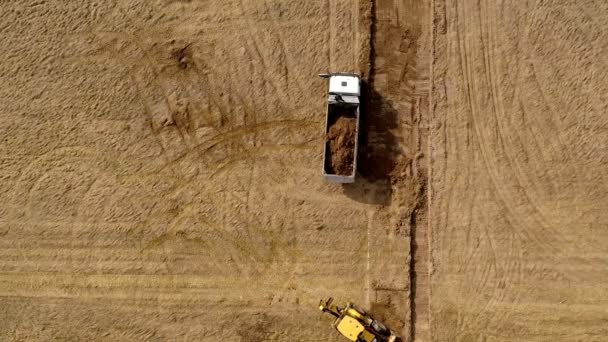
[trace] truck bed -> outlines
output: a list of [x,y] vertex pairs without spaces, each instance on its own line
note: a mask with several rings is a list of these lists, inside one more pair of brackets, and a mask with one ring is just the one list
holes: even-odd
[[325,135],[323,174],[326,179],[331,182],[342,183],[354,183],[357,163],[358,147],[359,125],[360,121],[359,102],[357,97],[347,96],[343,96],[341,100],[334,95],[330,95],[328,101]]

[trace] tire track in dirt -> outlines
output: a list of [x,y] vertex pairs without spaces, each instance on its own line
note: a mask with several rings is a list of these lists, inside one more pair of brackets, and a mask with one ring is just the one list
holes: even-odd
[[[576,192],[586,188],[590,165],[602,165],[583,150],[584,144],[567,145],[563,139],[573,127],[564,125],[573,115],[583,121],[576,106],[551,107],[550,103],[558,102],[538,79],[534,64],[546,73],[574,69],[568,64],[577,59],[564,58],[571,46],[569,35],[530,44],[530,39],[547,39],[552,23],[551,15],[576,14],[577,6],[569,3],[568,11],[558,13],[539,9],[530,10],[524,3],[499,6],[492,3],[476,4],[454,4],[435,0],[433,85],[434,133],[432,137],[433,171],[431,177],[433,244],[434,274],[432,278],[433,296],[433,338],[439,341],[496,339],[501,340],[537,340],[538,336],[551,336],[565,340],[581,338],[591,340],[603,331],[594,321],[601,304],[594,299],[607,289],[597,283],[606,278],[605,274],[586,274],[584,265],[598,264],[595,256],[598,250],[583,227],[603,219],[602,215],[588,216],[578,215],[577,210],[601,205],[588,202]],[[583,301],[594,300],[597,306],[575,309],[577,304],[563,305],[572,300],[572,283],[595,288]],[[567,325],[541,327],[532,322],[558,319]],[[580,220],[571,219],[560,209],[566,202]],[[585,23],[564,21],[557,26],[571,25],[567,32],[581,32],[576,27]],[[595,137],[581,129],[576,136],[583,142]],[[543,24],[533,28],[529,25],[542,10]],[[574,311],[586,318],[574,321],[568,318]],[[559,95],[572,99],[574,93],[564,90]],[[538,58],[551,60],[553,63],[538,63]],[[567,247],[577,240],[577,251]],[[586,115],[597,115],[587,106]],[[567,87],[568,83],[554,83],[558,87]],[[541,27],[547,27],[547,35],[541,34]],[[597,66],[591,61],[585,68]],[[514,78],[508,70],[516,70]],[[446,21],[445,32],[440,24]],[[556,7],[566,6],[558,1]]]
[[[490,174],[496,190],[500,195],[502,189],[496,180],[497,178],[498,169],[492,168],[492,158],[484,146],[484,142],[491,140],[490,135],[485,132],[490,132],[482,124],[477,122],[475,118],[477,110],[475,108],[474,100],[471,96],[477,86],[471,72],[469,61],[470,57],[466,51],[478,51],[469,45],[477,43],[466,39],[461,39],[460,54],[463,71],[463,83],[469,86],[467,94],[469,94],[467,97],[471,115],[469,119],[472,123],[474,128],[475,136],[478,141],[486,168]],[[494,247],[499,241],[492,241],[495,239],[485,228],[483,232],[489,252],[489,258],[490,262],[477,265],[471,261],[471,268],[466,268],[473,279],[474,288],[470,290],[474,295],[479,296],[482,288],[485,288],[490,280],[500,283],[509,282],[510,279],[504,279],[504,274],[512,273],[516,270],[505,270],[503,274],[498,273],[503,267],[498,268],[497,259],[497,249]],[[472,323],[462,322],[464,328],[470,324],[472,324],[491,310],[488,310],[490,305],[496,301],[497,292],[496,289],[486,304],[481,304],[485,309],[479,312],[470,319]],[[508,195],[503,195],[502,203],[511,211],[516,210],[511,207],[506,199]],[[499,141],[505,138],[501,138],[500,125],[497,132]],[[466,254],[472,254],[473,261],[478,252],[471,251]],[[495,315],[495,320],[503,320],[508,318]],[[481,51],[485,53],[485,49],[481,45]],[[487,73],[487,62],[484,69]],[[466,4],[462,9],[466,12]],[[468,17],[466,13],[460,16]],[[488,76],[491,83],[491,74]],[[458,17],[455,19],[458,24]],[[474,161],[469,158],[469,162]],[[470,248],[474,248],[469,243]],[[512,253],[507,250],[507,254]]]
[[[117,201],[109,201],[105,201],[106,205],[116,206]],[[223,240],[230,241],[237,241],[242,240],[242,237],[236,239],[232,239],[232,238],[227,240],[225,239]],[[153,223],[154,219],[154,217],[150,217],[150,216],[146,219],[152,219],[152,221],[143,224],[146,224]],[[72,237],[72,242],[74,243],[79,240]],[[180,219],[177,216],[174,222],[176,222]],[[93,224],[95,223],[89,220],[88,219],[89,224]],[[79,221],[80,225],[86,221]],[[256,260],[260,261],[262,260],[256,257]],[[221,232],[221,230],[217,229],[216,230]],[[195,242],[196,242],[196,238],[195,240],[191,240]],[[102,209],[103,212],[106,209]],[[163,215],[159,215],[160,218]],[[85,198],[87,197],[85,193]],[[157,241],[159,243],[163,243],[158,241]],[[173,222],[171,225],[173,226]],[[221,255],[223,254],[219,254],[217,255]],[[188,239],[185,240],[188,241]]]
[[[489,25],[494,22],[493,18],[488,16],[487,10],[485,15],[480,17],[479,27],[480,33],[480,48],[483,53],[484,63],[484,68],[483,72],[487,75],[486,81],[489,85],[489,91],[491,99],[491,106],[494,116],[497,135],[497,139],[504,152],[509,165],[514,166],[514,161],[509,150],[506,148],[505,141],[508,135],[503,133],[506,129],[502,124],[499,116],[504,112],[499,102],[501,98],[493,76],[497,73],[498,62],[490,57],[492,42],[488,37],[484,37],[484,26]],[[498,254],[505,253],[509,256],[513,254],[509,247],[504,247],[499,251],[497,247],[499,241],[492,241],[494,239],[487,229],[484,229],[484,233],[488,242],[489,249],[491,250],[491,259],[492,263],[484,267],[480,276],[480,287],[487,287],[490,279],[498,284],[484,307],[473,321],[479,320],[483,316],[494,311],[493,306],[498,302],[505,300],[505,295],[504,291],[500,291],[500,284],[506,284],[515,280],[509,278],[509,274],[515,274],[517,278],[522,270],[517,268],[513,269],[498,264],[504,260],[498,259]],[[508,318],[496,315],[495,320],[502,320]],[[518,303],[517,298],[513,298],[509,301],[513,303]],[[490,140],[485,138],[479,141],[482,149],[484,148],[481,141]],[[483,19],[484,16],[488,19],[485,23]],[[500,187],[496,189],[500,194]],[[473,125],[477,123],[472,119]],[[484,130],[477,130],[483,132],[487,132]],[[484,11],[480,6],[479,10]],[[493,173],[497,173],[496,169]]]
[[[156,111],[152,109],[154,106],[146,105],[149,120],[152,130],[164,151],[167,155],[167,148],[166,143],[163,143],[164,139],[160,132],[170,132],[173,128],[174,119],[172,118],[173,114],[162,114],[160,118],[157,118]],[[146,49],[142,46],[136,43],[135,43],[139,50],[143,52],[148,58],[144,64],[140,67],[136,66],[131,69],[134,70],[142,70],[145,74],[145,70],[153,71],[154,88],[160,90],[162,94],[167,94],[167,91],[164,91],[165,86],[162,86],[160,82],[165,82],[170,81],[174,77],[169,77],[163,73],[156,72],[153,67],[147,67],[155,65],[155,61],[150,58],[148,54],[145,53]],[[140,95],[140,98],[149,100],[151,96],[141,95],[141,94],[154,93],[154,89],[144,88],[148,91],[143,91],[140,85],[142,82],[137,80],[141,78],[137,73],[131,75],[132,76],[134,84],[139,91]],[[257,60],[261,61],[265,71],[264,58],[257,46],[254,46],[254,50],[257,51],[257,57],[250,55],[249,60]],[[126,38],[130,41],[137,42],[142,34],[138,34],[138,37],[133,37],[132,40],[129,36],[121,34],[114,34],[113,37],[118,38]],[[122,63],[133,63],[133,61],[126,60],[124,57],[117,55],[117,51],[112,53],[116,60]],[[216,96],[209,97],[212,103],[221,111],[220,99]],[[194,83],[201,83],[205,84],[209,82],[199,82],[202,80],[200,72],[195,64],[194,67],[194,71],[199,75],[198,79],[193,79]],[[160,95],[159,97],[164,99],[162,107],[170,108],[169,101],[167,95]],[[181,159],[181,157],[173,158],[173,156],[169,156],[169,161],[166,165],[170,165]],[[178,124],[176,128],[181,140],[187,143]],[[194,148],[202,144],[194,142],[195,145],[188,148],[188,152],[196,149]],[[170,122],[169,126],[163,129],[164,122]],[[225,112],[220,115],[226,118],[230,116]],[[243,98],[238,96],[234,98],[238,100],[244,105],[244,103],[239,99]],[[208,94],[213,95],[215,92],[208,92]],[[277,98],[285,98],[285,96],[280,96]],[[252,133],[255,139],[255,132]],[[165,112],[169,110],[167,109],[162,111]],[[251,41],[250,39],[246,39],[246,41]],[[273,88],[276,91],[278,87]],[[161,70],[165,68],[161,66]],[[251,113],[255,113],[254,109]],[[185,144],[189,146],[193,144]],[[253,124],[256,124],[255,119]],[[167,36],[166,32],[164,36]]]

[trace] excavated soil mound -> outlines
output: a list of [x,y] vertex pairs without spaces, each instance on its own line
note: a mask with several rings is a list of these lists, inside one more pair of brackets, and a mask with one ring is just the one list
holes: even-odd
[[356,137],[356,118],[341,116],[336,121],[329,129],[327,136],[327,141],[329,145],[330,154],[329,159],[330,171],[335,174],[342,175],[351,175],[353,167],[355,143]]

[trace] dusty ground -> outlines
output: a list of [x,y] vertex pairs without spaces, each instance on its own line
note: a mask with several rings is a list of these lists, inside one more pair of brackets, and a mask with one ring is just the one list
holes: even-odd
[[[3,4],[0,76],[2,83],[0,167],[0,237],[0,335],[2,340],[82,340],[329,341],[336,339],[329,317],[322,317],[317,308],[319,298],[330,295],[366,306],[382,302],[384,315],[393,317],[396,329],[408,330],[403,307],[396,306],[392,296],[406,301],[409,286],[407,268],[409,247],[387,229],[391,214],[385,210],[391,193],[386,181],[347,188],[324,183],[321,175],[326,83],[314,75],[329,69],[369,73],[370,3],[340,0],[322,1],[115,1],[60,2],[26,1]],[[387,289],[378,297],[372,288]]]
[[434,16],[432,117],[430,210],[432,241],[432,269],[431,322],[433,341],[606,341],[608,334],[608,131],[608,58],[608,3],[604,1],[478,2],[434,0]]
[[[330,295],[366,306],[409,341],[602,341],[608,334],[608,208],[607,109],[608,8],[604,1],[487,2],[433,0],[261,0],[44,2],[34,0],[4,3],[0,23],[0,100],[0,340],[215,341],[336,341],[341,339],[316,308],[319,298]],[[367,86],[358,182],[345,187],[324,183],[321,175],[326,83],[314,75],[330,70],[362,72]]]

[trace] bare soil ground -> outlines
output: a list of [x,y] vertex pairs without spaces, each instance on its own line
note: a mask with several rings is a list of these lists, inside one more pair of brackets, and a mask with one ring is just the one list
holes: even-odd
[[608,3],[604,1],[476,2],[435,0],[433,11],[433,72],[430,209],[432,236],[432,269],[431,322],[433,341],[605,341],[608,335],[608,114],[608,34]]
[[381,300],[405,330],[406,321],[390,307],[392,292],[376,296],[371,287],[407,290],[409,245],[398,243],[388,228],[391,214],[384,210],[391,196],[387,181],[372,184],[364,180],[353,187],[325,184],[321,175],[326,83],[314,75],[327,69],[369,73],[371,6],[370,1],[113,1],[59,2],[23,1],[3,4],[0,76],[2,82],[0,120],[0,179],[0,339],[4,341],[92,340],[329,341],[337,337],[329,318],[317,311],[318,299],[332,294],[339,301],[352,300],[366,307]]
[[[339,341],[340,337],[316,308],[319,299],[331,295],[363,305],[409,341],[603,341],[608,334],[608,123],[607,6],[604,1],[484,2],[432,0],[341,0],[69,1],[51,2],[27,0],[2,4],[0,65],[0,340],[5,341],[175,341]],[[314,75],[330,70],[360,72],[365,82],[358,181],[346,186],[325,183],[321,177],[326,83]]]

